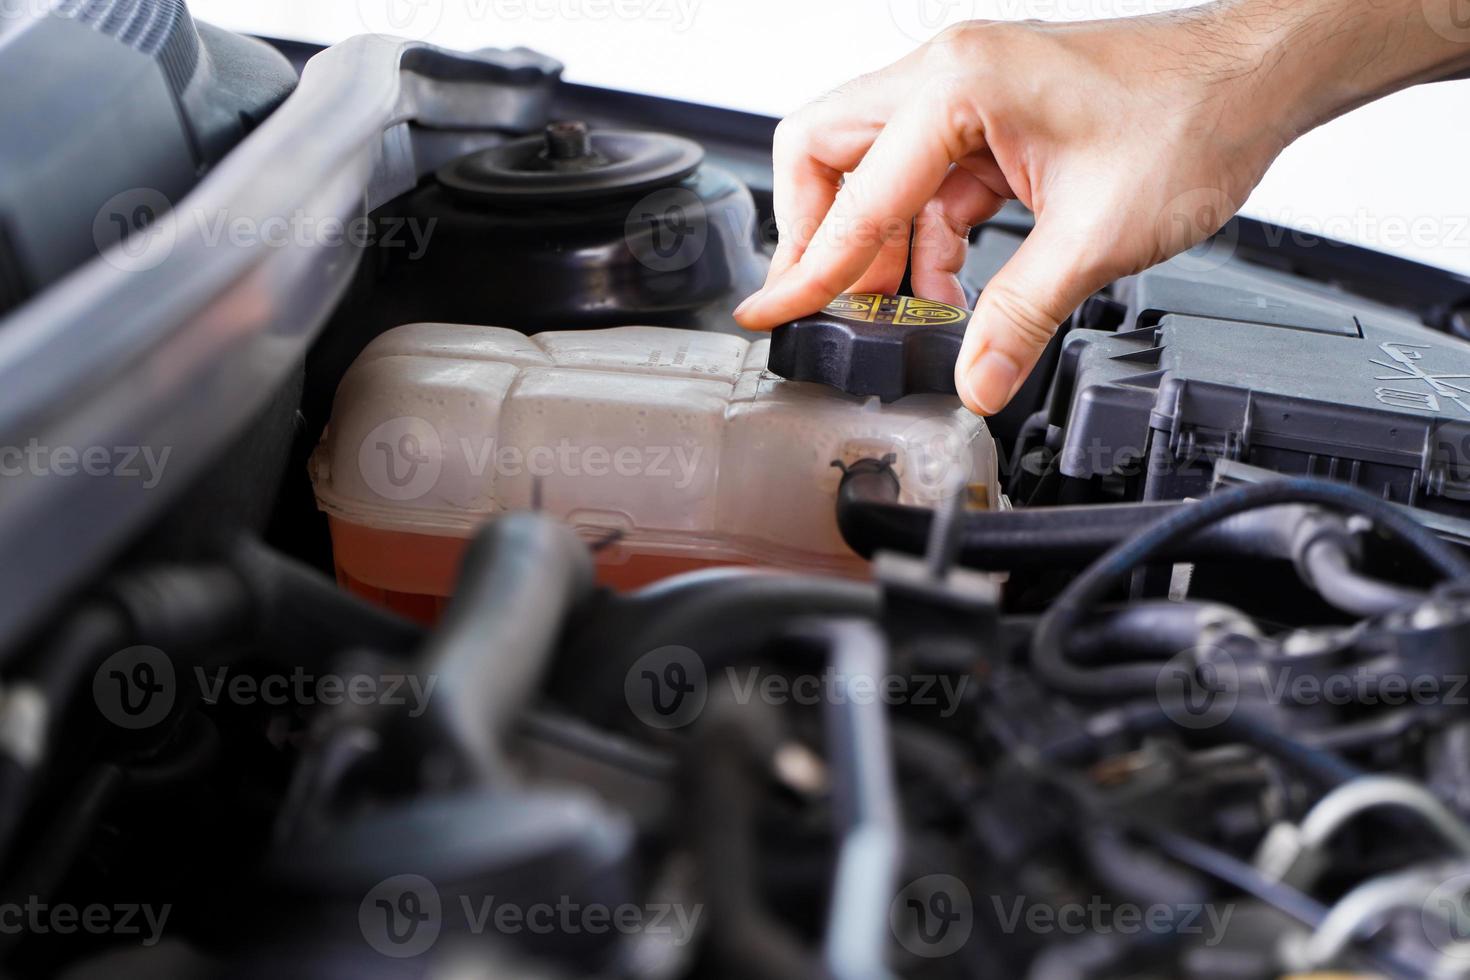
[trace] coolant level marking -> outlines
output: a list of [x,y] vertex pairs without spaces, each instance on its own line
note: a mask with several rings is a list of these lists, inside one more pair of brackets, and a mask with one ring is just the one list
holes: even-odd
[[827,305],[824,312],[841,319],[852,321],[910,326],[938,325],[959,322],[970,316],[968,310],[931,300],[902,296],[898,297],[875,293],[851,293],[841,295]]

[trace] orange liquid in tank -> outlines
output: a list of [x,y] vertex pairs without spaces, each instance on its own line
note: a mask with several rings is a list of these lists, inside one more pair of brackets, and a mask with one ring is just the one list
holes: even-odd
[[[336,576],[340,584],[350,592],[421,623],[430,624],[438,619],[452,594],[468,539],[372,528],[329,516]],[[751,564],[728,559],[719,560],[656,555],[634,555],[623,561],[597,561],[596,572],[599,584],[621,591],[633,590],[671,576],[703,569]]]

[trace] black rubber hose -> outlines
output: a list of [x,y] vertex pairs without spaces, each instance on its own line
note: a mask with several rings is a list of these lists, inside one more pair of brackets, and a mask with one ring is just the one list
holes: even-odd
[[1314,504],[1371,518],[1376,525],[1413,548],[1442,575],[1451,579],[1470,577],[1470,561],[1389,503],[1345,484],[1301,478],[1292,478],[1225,491],[1183,507],[1106,553],[1067,586],[1039,621],[1031,646],[1031,664],[1038,677],[1052,688],[1074,695],[1103,697],[1153,692],[1159,675],[1157,664],[1129,664],[1096,669],[1077,668],[1067,657],[1066,640],[1077,627],[1085,610],[1106,595],[1125,575],[1145,563],[1159,559],[1168,548],[1229,517],[1249,511],[1284,504]]
[[739,706],[723,688],[711,701],[691,740],[682,768],[690,784],[690,816],[701,886],[709,908],[709,933],[716,961],[731,975],[796,980],[822,976],[821,963],[803,948],[796,936],[766,910],[760,893],[759,858],[755,834],[759,800],[767,790],[767,774],[778,740],[779,720],[771,709],[759,701]]
[[1205,625],[1235,619],[1245,620],[1244,614],[1225,605],[1198,601],[1141,600],[1088,618],[1083,628],[1076,630],[1068,639],[1068,655],[1071,660],[1086,664],[1097,663],[1116,655],[1126,655],[1129,660],[1167,659],[1198,644]]
[[0,858],[8,857],[15,833],[31,801],[37,773],[43,769],[65,727],[68,712],[106,658],[134,643],[161,644],[182,635],[207,643],[244,620],[239,590],[230,588],[232,580],[215,568],[166,567],[147,570],[114,581],[101,595],[87,600],[59,626],[31,665],[31,675],[7,681],[4,707],[9,741],[1,748],[5,757],[0,763]]
[[15,713],[22,700],[28,709],[7,719],[12,742],[0,747],[0,856],[5,855],[32,796],[33,774],[42,767],[63,730],[67,712],[107,657],[135,643],[159,647],[169,656],[210,647],[236,637],[255,637],[264,651],[300,664],[302,655],[322,660],[347,647],[369,645],[394,651],[418,645],[423,628],[347,594],[318,571],[246,539],[224,563],[149,566],[117,575],[63,621],[30,665],[30,675],[8,681],[5,710]]
[[[966,512],[960,534],[958,562],[968,568],[997,571],[1085,564],[1156,523],[1194,506],[1183,502],[1150,502]],[[884,549],[924,555],[935,513],[928,508],[898,504],[900,484],[889,463],[866,458],[847,467],[839,487],[836,508],[838,526],[846,544],[865,559]],[[1291,531],[1299,512],[1290,509],[1277,513],[1256,514],[1205,528],[1162,549],[1160,559],[1179,559],[1220,557],[1291,558]]]
[[877,625],[864,619],[818,619],[800,624],[794,635],[820,651],[840,686],[824,705],[827,751],[830,762],[833,806],[839,842],[824,941],[824,962],[834,980],[872,976],[885,957],[889,906],[897,890],[897,879],[903,852],[903,837],[886,703],[861,694],[863,686],[881,687],[889,658],[887,641]]
[[230,556],[230,565],[250,592],[256,629],[269,649],[304,653],[313,657],[331,656],[344,649],[365,648],[399,655],[419,648],[426,633],[423,627],[346,592],[318,570],[278,552],[249,537],[238,544]]
[[1135,845],[1115,826],[1102,824],[1081,828],[1079,839],[1093,874],[1128,901],[1145,906],[1160,906],[1178,911],[1201,905],[1208,899],[1208,889],[1200,878],[1162,860],[1157,855]]
[[765,646],[798,619],[816,616],[877,617],[882,606],[879,588],[872,582],[733,568],[694,572],[668,579],[626,596],[614,596],[579,627],[576,641],[557,664],[555,689],[559,700],[583,714],[609,724],[630,721],[631,711],[621,699],[613,706],[604,692],[621,688],[629,671],[642,655],[666,647],[685,647],[697,656],[709,675]]
[[1323,598],[1338,609],[1360,617],[1372,617],[1415,606],[1427,600],[1427,594],[1371,578],[1356,571],[1348,553],[1331,540],[1318,540],[1307,546],[1300,563],[1304,577]]
[[1172,732],[1190,744],[1209,746],[1229,744],[1244,744],[1272,757],[1325,792],[1362,775],[1363,771],[1334,753],[1287,737],[1244,710],[1224,713],[1209,726],[1193,728],[1180,725],[1178,720],[1190,715],[1155,701],[1135,703],[1094,716],[1077,736],[1048,745],[1041,754],[1049,763],[1072,764],[1090,756],[1100,743],[1114,737],[1136,737]]
[[593,565],[585,544],[568,528],[537,513],[512,513],[492,522],[471,541],[464,558],[455,595],[423,654],[421,669],[435,679],[433,711],[441,731],[453,741],[455,750],[483,777],[504,773],[503,742],[538,692],[568,614],[593,592]]
[[822,616],[876,616],[880,609],[880,592],[872,582],[776,574],[753,573],[727,579],[717,588],[690,590],[637,633],[633,648],[641,652],[672,644],[686,645],[700,654],[708,668],[749,652],[788,626],[793,617]]

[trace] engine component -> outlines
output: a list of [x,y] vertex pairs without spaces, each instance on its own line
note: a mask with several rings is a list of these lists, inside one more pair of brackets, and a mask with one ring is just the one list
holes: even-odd
[[601,580],[626,588],[706,564],[757,563],[815,572],[859,575],[865,564],[843,543],[834,513],[842,466],[867,457],[887,457],[905,485],[902,503],[933,501],[962,483],[978,506],[999,508],[994,447],[983,421],[967,413],[952,396],[916,395],[887,405],[773,377],[765,371],[767,342],[649,326],[547,333],[530,338],[505,328],[416,323],[387,332],[365,349],[339,387],[331,422],[311,466],[319,506],[329,515],[339,576],[354,589],[424,616],[450,591],[464,541],[484,520],[512,510],[539,509],[565,520],[600,547]]
[[8,11],[4,43],[5,57],[0,59],[0,90],[29,92],[27,99],[8,99],[0,109],[0,170],[7,178],[0,190],[0,313],[105,249],[144,232],[190,189],[199,175],[214,165],[296,87],[296,73],[282,55],[258,41],[195,22],[180,0],[89,1],[53,0]]
[[852,395],[876,395],[885,402],[916,393],[955,394],[954,367],[971,311],[930,300],[873,293],[844,293],[818,313],[777,327],[771,337],[770,368],[773,373],[794,380],[820,382]]
[[1138,277],[1131,328],[1118,333],[1079,329],[1068,336],[1050,401],[1048,442],[1058,453],[1061,474],[1081,479],[1112,475],[1139,476],[1144,500],[1180,499],[1207,491],[1215,460],[1238,460],[1290,475],[1321,475],[1350,482],[1392,500],[1456,516],[1470,516],[1470,344],[1451,337],[1431,334],[1412,318],[1359,303],[1355,308],[1297,287],[1243,289],[1226,276],[1225,284],[1187,294],[1166,267]]
[[417,308],[419,317],[455,322],[503,324],[528,332],[641,322],[735,331],[728,313],[737,297],[755,289],[764,277],[765,260],[756,248],[754,203],[747,188],[728,172],[704,163],[704,149],[692,140],[653,132],[595,130],[576,120],[550,124],[542,135],[518,139],[459,158],[438,169],[437,178],[406,197],[393,214],[415,227],[433,228],[427,255],[393,256],[395,286],[430,298],[430,309]]

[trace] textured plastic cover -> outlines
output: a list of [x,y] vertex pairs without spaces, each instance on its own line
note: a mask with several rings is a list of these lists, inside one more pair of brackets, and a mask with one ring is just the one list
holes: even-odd
[[1216,270],[1206,283],[1166,265],[1131,283],[1129,322],[1144,325],[1117,333],[1076,329],[1068,337],[1050,409],[1053,442],[1060,442],[1062,473],[1081,478],[1128,471],[1143,472],[1148,498],[1174,498],[1204,491],[1216,458],[1239,460],[1281,472],[1314,474],[1347,480],[1396,501],[1463,515],[1470,489],[1470,345],[1389,310],[1311,286],[1291,288],[1286,277],[1255,270],[1237,283],[1235,270]]

